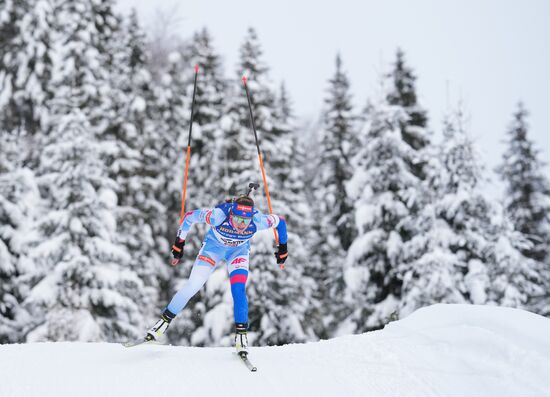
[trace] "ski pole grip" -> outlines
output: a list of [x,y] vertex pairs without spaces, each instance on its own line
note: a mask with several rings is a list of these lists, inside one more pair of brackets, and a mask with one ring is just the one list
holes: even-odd
[[174,258],[173,260],[172,258],[171,265],[171,266],[175,267],[176,266],[179,264],[180,260],[181,259],[178,259]]

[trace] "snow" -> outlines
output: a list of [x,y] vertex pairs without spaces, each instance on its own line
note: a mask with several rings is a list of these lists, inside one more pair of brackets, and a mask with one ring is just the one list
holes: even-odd
[[469,291],[472,302],[476,304],[484,304],[487,300],[487,295],[485,290],[485,286],[487,283],[487,279],[486,270],[484,265],[481,261],[473,259],[469,263],[469,269],[467,274],[465,277],[465,283]]
[[550,396],[550,320],[522,310],[489,306],[461,305],[435,305],[418,310],[405,319],[391,323],[382,330],[359,335],[352,335],[314,343],[288,345],[277,347],[252,347],[250,357],[259,368],[257,373],[249,373],[230,348],[203,348],[172,346],[143,346],[127,349],[118,344],[96,343],[37,343],[0,345],[0,395],[4,397],[93,396],[172,396],[176,395],[227,396],[365,396],[374,397],[387,396],[504,397],[508,396],[539,397]]
[[178,64],[181,60],[181,54],[177,52],[171,52],[168,56],[168,62],[172,64]]
[[141,113],[145,112],[147,106],[146,102],[144,98],[139,96],[133,99],[131,106],[131,110],[135,112]]

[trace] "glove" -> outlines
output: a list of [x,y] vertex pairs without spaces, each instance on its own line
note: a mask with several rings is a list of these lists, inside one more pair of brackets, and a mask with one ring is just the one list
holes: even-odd
[[275,254],[276,259],[281,268],[284,268],[284,263],[286,260],[288,256],[287,245],[286,243],[280,243],[278,247],[278,251]]
[[171,251],[174,259],[172,261],[172,265],[174,266],[178,264],[183,255],[184,250],[185,240],[183,240],[178,237],[176,237],[176,239]]

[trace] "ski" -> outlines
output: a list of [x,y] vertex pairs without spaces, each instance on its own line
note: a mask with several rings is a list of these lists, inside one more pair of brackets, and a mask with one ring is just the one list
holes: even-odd
[[254,365],[252,363],[248,358],[247,354],[238,354],[238,356],[241,360],[251,372],[255,372],[257,371],[257,367]]
[[137,346],[145,344],[151,345],[149,344],[161,344],[153,340],[151,341],[150,341],[143,339],[139,339],[141,340],[129,341],[122,343],[123,346],[128,348]]

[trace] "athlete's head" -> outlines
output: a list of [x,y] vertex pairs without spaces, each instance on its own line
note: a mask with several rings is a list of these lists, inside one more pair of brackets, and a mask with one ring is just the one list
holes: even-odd
[[254,201],[248,196],[244,195],[239,197],[234,201],[231,209],[230,218],[233,227],[239,232],[243,232],[250,224],[252,220],[254,208]]

